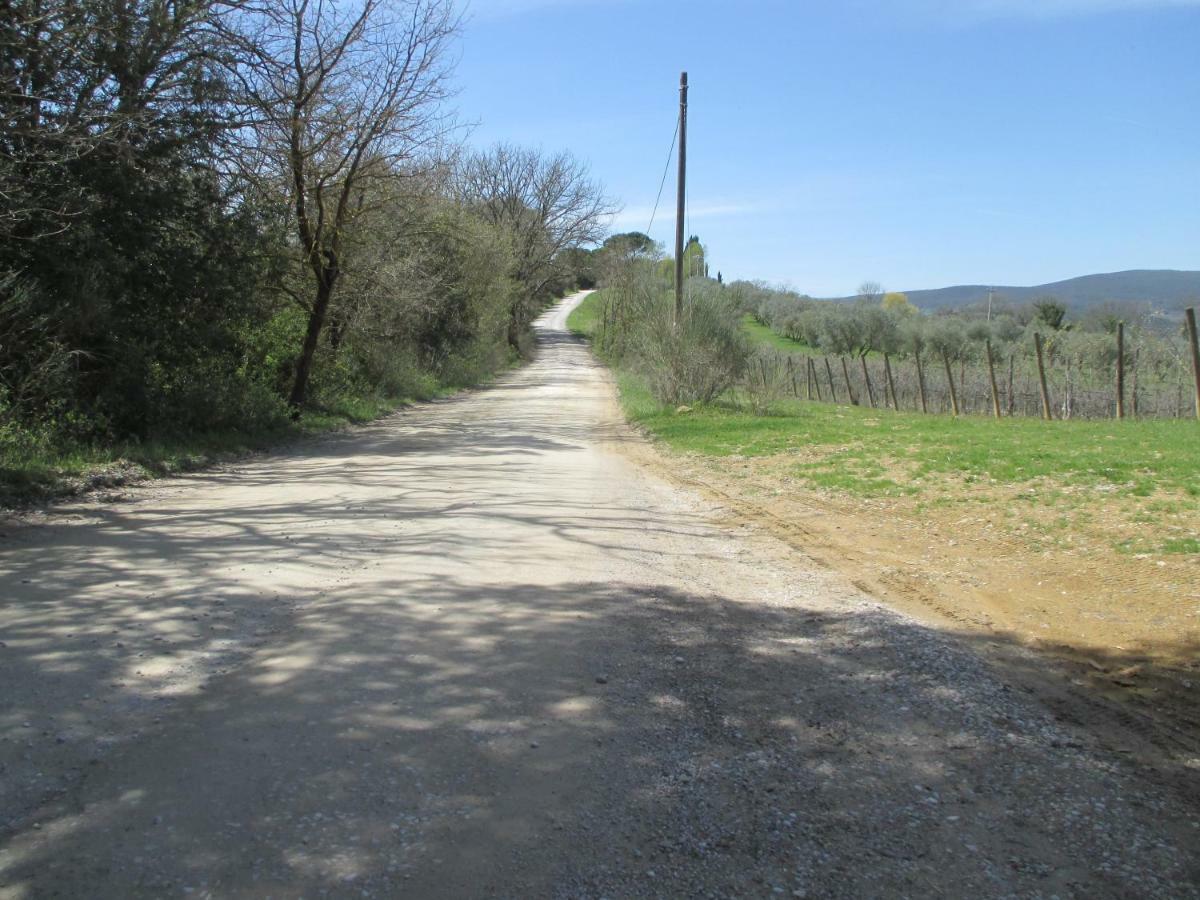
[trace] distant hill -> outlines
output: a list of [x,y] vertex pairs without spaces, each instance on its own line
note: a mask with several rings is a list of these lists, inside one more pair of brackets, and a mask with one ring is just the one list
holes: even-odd
[[937,289],[904,291],[911,303],[922,309],[936,309],[986,303],[989,288],[996,292],[995,301],[1004,304],[1021,304],[1046,295],[1054,296],[1076,311],[1109,301],[1140,302],[1168,310],[1177,310],[1192,303],[1200,303],[1200,271],[1162,270],[1131,270],[1112,273],[1088,275],[1030,287],[991,285],[961,285]]

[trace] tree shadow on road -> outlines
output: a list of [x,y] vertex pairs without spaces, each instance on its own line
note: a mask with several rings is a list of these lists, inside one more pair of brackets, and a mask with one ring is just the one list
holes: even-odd
[[86,883],[92,896],[161,895],[192,888],[227,895],[405,892],[413,896],[618,896],[770,893],[776,887],[825,895],[1054,893],[1108,896],[1177,891],[1196,879],[1188,795],[1181,768],[1172,784],[1154,783],[990,671],[964,643],[866,604],[841,614],[750,604],[656,586],[595,583],[483,585],[446,579],[342,588],[296,610],[294,624],[238,668],[179,702],[178,714],[83,773],[9,840],[0,881],[15,896],[77,892]]

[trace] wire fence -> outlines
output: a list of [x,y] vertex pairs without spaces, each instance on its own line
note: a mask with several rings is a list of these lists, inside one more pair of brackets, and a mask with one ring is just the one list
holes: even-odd
[[993,355],[990,368],[985,359],[948,358],[933,352],[897,357],[879,354],[841,356],[761,350],[748,368],[739,386],[756,407],[769,405],[772,399],[786,397],[937,414],[971,414],[1079,419],[1102,419],[1123,416],[1143,418],[1190,418],[1200,416],[1200,381],[1195,354],[1190,366],[1182,359],[1173,365],[1140,366],[1138,348],[1125,346],[1122,366],[1115,359],[1111,366],[1090,366],[1044,353],[1040,368],[1035,349],[1017,345]]

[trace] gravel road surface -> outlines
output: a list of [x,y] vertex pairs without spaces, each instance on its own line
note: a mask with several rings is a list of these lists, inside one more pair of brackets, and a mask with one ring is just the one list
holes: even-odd
[[486,389],[404,411],[377,424],[236,465],[53,507],[0,527],[0,898],[75,897],[1009,897],[1200,897],[1200,760],[1167,772],[1077,726],[957,638],[887,609],[826,570],[631,460],[636,438],[621,424],[609,376],[564,328],[574,297],[541,318],[538,360]]

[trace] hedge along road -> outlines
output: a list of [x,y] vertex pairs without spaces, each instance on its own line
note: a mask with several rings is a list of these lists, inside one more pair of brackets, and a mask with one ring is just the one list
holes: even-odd
[[621,423],[608,375],[563,327],[576,295],[540,319],[538,360],[486,389],[412,409],[371,426],[242,464],[52,508],[2,529],[0,648],[0,896],[469,897],[993,895],[1198,896],[1196,769],[1150,767],[1063,721],[963,642],[890,611],[761,533],[738,526],[706,501],[659,480],[620,451],[638,441]]

